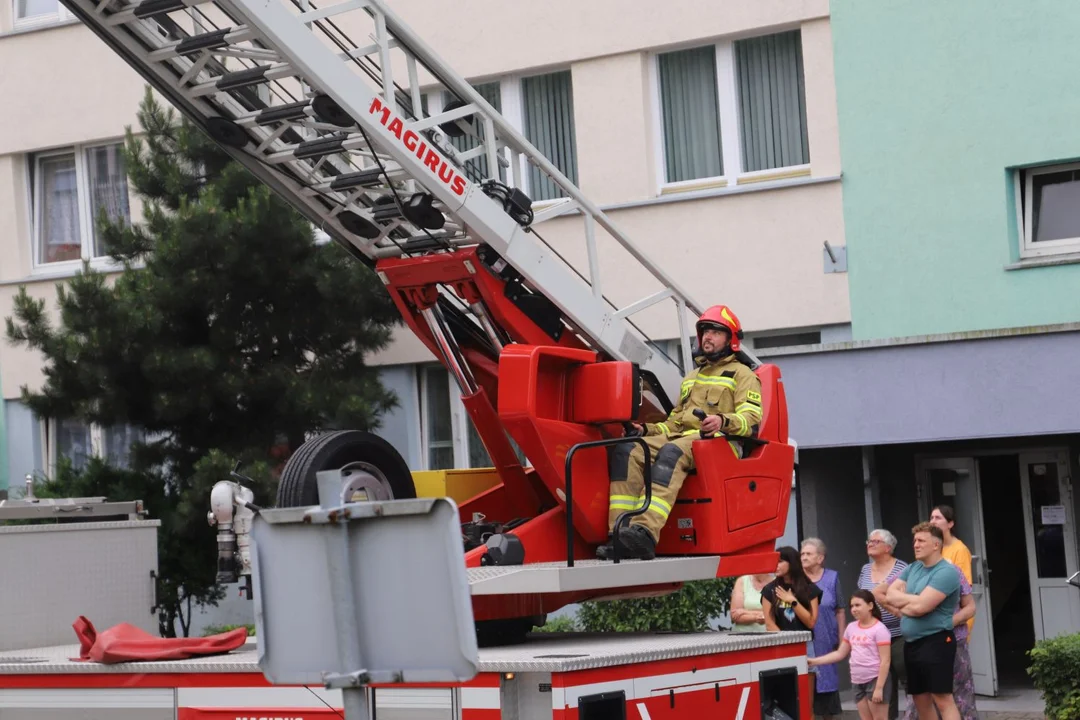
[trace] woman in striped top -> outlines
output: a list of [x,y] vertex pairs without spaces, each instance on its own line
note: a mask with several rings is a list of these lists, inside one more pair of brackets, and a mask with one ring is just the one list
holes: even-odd
[[[892,533],[884,529],[876,529],[869,533],[866,543],[867,553],[870,561],[861,569],[857,584],[860,589],[871,590],[879,584],[892,582],[908,564],[892,555],[898,540]],[[892,638],[890,667],[889,672],[892,679],[888,715],[889,720],[896,720],[899,714],[898,699],[898,689],[901,683],[906,681],[903,652],[904,640],[900,630],[900,618],[886,605],[881,605],[882,621],[888,630]]]

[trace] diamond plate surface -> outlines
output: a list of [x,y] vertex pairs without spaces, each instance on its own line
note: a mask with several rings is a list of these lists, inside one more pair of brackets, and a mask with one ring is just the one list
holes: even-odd
[[664,557],[646,561],[625,559],[618,564],[599,560],[578,560],[571,569],[565,562],[537,563],[515,566],[492,566],[467,569],[472,595],[480,595],[569,592],[708,579],[716,577],[720,558],[716,556],[697,557]]
[[163,673],[242,673],[249,672],[262,673],[257,663],[256,644],[250,641],[241,648],[225,655],[187,660],[102,664],[77,660],[80,652],[80,645],[70,645],[0,652],[0,675],[45,674],[140,674]]
[[[807,632],[763,633],[708,632],[691,634],[634,634],[600,635],[578,634],[536,636],[523,645],[479,649],[479,672],[562,672],[671,659],[786,645],[803,646],[812,636]],[[0,675],[59,674],[253,673],[263,674],[257,663],[256,644],[251,639],[243,648],[223,656],[174,661],[126,663],[107,665],[78,661],[79,646],[73,645],[5,652],[0,653]]]
[[633,663],[653,662],[663,660],[786,645],[799,645],[801,650],[811,638],[810,632],[750,633],[707,632],[682,635],[657,634],[579,635],[538,637],[523,645],[480,650],[479,671],[518,672],[566,672]]

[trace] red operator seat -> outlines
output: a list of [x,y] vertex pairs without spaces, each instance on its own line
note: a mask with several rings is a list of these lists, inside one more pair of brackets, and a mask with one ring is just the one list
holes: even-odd
[[765,443],[744,442],[743,458],[738,458],[725,438],[720,436],[694,441],[692,448],[696,470],[686,478],[658,543],[657,555],[726,555],[768,552],[774,549],[776,539],[783,535],[787,519],[794,467],[795,448],[788,443],[788,424],[786,400],[780,370],[776,365],[763,364],[754,369],[762,384],[762,418],[757,437]]

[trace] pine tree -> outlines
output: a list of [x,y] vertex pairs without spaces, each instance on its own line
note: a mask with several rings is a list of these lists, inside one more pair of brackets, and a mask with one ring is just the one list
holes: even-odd
[[[317,244],[311,224],[193,126],[159,104],[148,87],[137,116],[142,132],[126,131],[124,156],[129,185],[145,202],[142,223],[111,222],[103,211],[96,222],[107,253],[124,269],[112,279],[84,264],[82,272],[57,287],[58,323],[51,323],[44,304],[20,289],[7,322],[8,341],[42,353],[45,384],[38,390],[22,389],[22,400],[40,417],[77,419],[104,426],[129,424],[143,430],[149,439],[132,453],[132,470],[164,488],[155,501],[162,520],[159,600],[162,634],[172,635],[177,620],[186,636],[191,604],[215,603],[222,591],[215,583],[215,538],[206,521],[209,487],[234,459],[280,465],[311,431],[339,428],[376,430],[380,416],[397,402],[365,357],[388,344],[397,312],[376,275],[334,243]],[[52,493],[72,489],[110,496],[133,489],[130,476],[94,466],[85,473],[60,473],[49,486]]]

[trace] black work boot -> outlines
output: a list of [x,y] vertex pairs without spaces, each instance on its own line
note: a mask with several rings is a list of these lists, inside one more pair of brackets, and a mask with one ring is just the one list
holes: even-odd
[[648,560],[654,559],[656,542],[647,528],[639,524],[634,524],[620,530],[619,537],[620,547],[620,558]]
[[614,556],[614,542],[611,535],[609,534],[608,539],[606,543],[597,547],[596,552],[597,558],[601,560],[611,560]]

